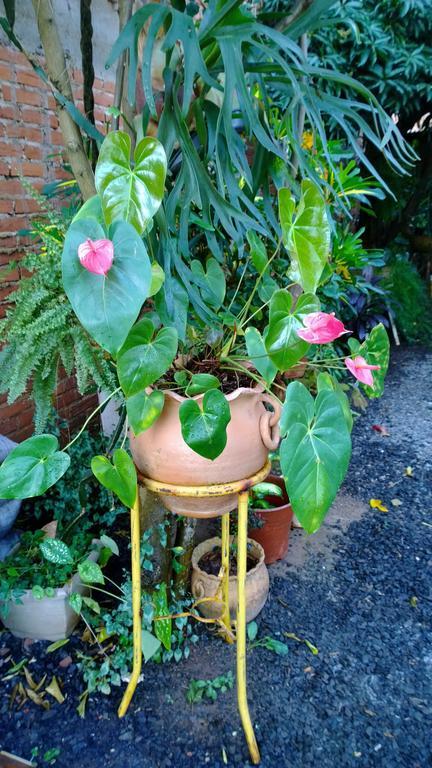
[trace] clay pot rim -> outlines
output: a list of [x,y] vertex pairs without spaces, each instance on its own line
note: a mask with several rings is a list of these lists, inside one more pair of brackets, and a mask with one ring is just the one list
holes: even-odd
[[[199,566],[199,562],[203,556],[214,548],[222,545],[222,541],[220,537],[213,537],[203,541],[194,548],[191,561],[192,567],[194,569],[200,573],[204,574],[206,578],[218,583],[221,581],[219,577],[208,573]],[[247,578],[256,572],[265,562],[265,554],[264,549],[260,543],[249,537],[247,537],[247,543],[253,545],[255,549],[259,551],[259,558],[255,566],[246,573]],[[230,575],[229,581],[236,582],[237,580],[237,575]],[[198,553],[205,543],[206,546],[204,551]]]
[[[264,391],[264,386],[257,383],[250,387],[238,387],[232,392],[224,396],[230,402],[232,402],[243,394],[251,395],[254,394],[262,394]],[[205,392],[191,397],[185,397],[170,389],[161,389],[165,396],[167,396],[176,401],[181,403],[188,400],[195,400],[197,401],[203,399]],[[153,391],[153,387],[148,387],[146,391],[148,395]]]

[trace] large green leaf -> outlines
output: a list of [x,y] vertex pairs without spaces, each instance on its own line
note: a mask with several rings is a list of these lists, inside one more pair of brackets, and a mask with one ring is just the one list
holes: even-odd
[[263,339],[259,330],[253,327],[248,327],[245,332],[245,336],[246,346],[249,358],[268,386],[272,383],[278,371],[277,367],[268,355]]
[[107,238],[106,233],[96,219],[80,219],[70,226],[65,242],[62,259],[63,281],[66,293],[79,320],[89,333],[102,347],[115,356],[125,340],[140,311],[142,305],[149,294],[152,276],[150,261],[144,244],[132,226],[124,222],[115,222],[108,231],[108,237],[114,244],[114,257],[112,266],[105,276],[91,273],[81,264],[78,255],[78,247],[87,239],[95,240]]
[[379,397],[383,394],[385,377],[388,369],[389,364],[390,346],[387,332],[381,323],[374,327],[366,339],[361,345],[356,353],[364,357],[369,365],[379,365],[381,369],[372,371],[374,384],[373,388],[363,384],[361,385],[369,398]]
[[135,435],[137,435],[149,428],[155,422],[162,412],[164,405],[164,393],[158,390],[155,390],[148,394],[144,391],[138,393],[127,398],[126,403],[127,412],[129,423]]
[[[153,601],[155,610],[154,617],[165,616],[169,615],[169,609],[167,595],[167,585],[163,581],[154,592],[153,595]],[[164,647],[169,651],[171,648],[171,638],[172,622],[171,618],[165,618],[167,619],[154,620],[154,625],[156,637],[160,640]]]
[[193,274],[200,278],[203,284],[201,288],[201,293],[203,298],[212,308],[217,309],[221,306],[224,300],[226,287],[224,272],[218,263],[215,258],[208,258],[205,270],[200,261],[196,260],[192,260],[190,265]]
[[125,450],[120,448],[114,451],[112,464],[107,457],[99,455],[92,458],[91,463],[91,467],[92,471],[100,483],[105,487],[117,495],[121,502],[126,506],[130,508],[135,502],[137,490],[137,479],[136,470],[132,460],[129,455]]
[[303,180],[301,187],[301,196],[296,211],[294,199],[289,189],[279,189],[279,214],[282,231],[283,242],[290,255],[291,263],[289,274],[290,278],[301,285],[304,291],[314,293],[319,285],[320,278],[329,255],[330,243],[330,227],[327,216],[325,204],[319,187],[314,183],[308,180]]
[[136,324],[129,334],[118,356],[118,372],[120,383],[127,397],[135,395],[144,390],[162,376],[169,368],[177,352],[178,339],[176,330],[172,328],[163,328],[155,335],[155,329],[151,320],[145,318]]
[[298,299],[294,310],[292,310],[292,295],[286,290],[278,290],[273,294],[270,304],[269,326],[264,339],[266,350],[271,359],[280,371],[285,371],[297,363],[306,353],[310,345],[297,335],[297,331],[304,326],[302,321],[305,316],[320,309],[320,303],[317,297],[312,294],[302,294]]
[[212,389],[204,394],[201,408],[196,400],[186,400],[180,405],[179,414],[183,438],[189,447],[197,453],[205,458],[213,460],[223,452],[227,441],[226,428],[231,418],[229,404],[222,392],[216,389]]
[[353,418],[351,409],[349,399],[342,387],[336,379],[329,374],[324,372],[320,372],[317,377],[317,386],[318,392],[326,390],[334,391],[338,398],[341,405],[349,432],[352,432],[353,422]]
[[351,443],[350,436],[341,404],[335,392],[328,390],[321,391],[315,401],[301,382],[293,382],[288,386],[282,417],[283,429],[285,436],[282,441],[280,451],[281,466],[287,489],[294,512],[307,532],[312,533],[318,529],[335,497],[347,471],[351,452]]
[[204,393],[212,389],[216,389],[222,386],[217,377],[211,374],[201,373],[203,374],[193,374],[185,390],[185,395],[192,397],[196,395]]
[[104,227],[104,219],[101,201],[99,195],[95,195],[90,198],[82,205],[73,218],[72,223],[84,219],[96,219]]
[[67,470],[70,464],[70,458],[68,454],[58,450],[59,446],[57,438],[51,435],[46,434],[29,438],[14,448],[8,455],[0,467],[0,499],[23,499],[40,495],[57,482]]
[[141,234],[155,214],[160,206],[163,197],[167,165],[167,161],[164,148],[158,140],[150,137],[143,138],[135,147],[133,167],[130,160],[131,140],[128,134],[120,131],[108,133],[101,147],[95,174],[96,187],[101,199],[102,207],[107,225],[119,219],[128,222]]
[[69,547],[64,542],[59,539],[47,537],[40,544],[40,549],[45,560],[55,564],[70,564],[74,562]]

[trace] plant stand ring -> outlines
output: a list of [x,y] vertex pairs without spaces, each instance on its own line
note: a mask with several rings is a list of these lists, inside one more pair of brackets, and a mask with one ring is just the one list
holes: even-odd
[[[144,484],[150,491],[167,495],[201,498],[208,498],[227,495],[234,493],[238,494],[238,528],[237,575],[238,589],[236,631],[235,636],[236,642],[237,697],[240,716],[252,762],[258,765],[260,761],[260,755],[248,707],[246,680],[246,604],[245,589],[247,562],[247,533],[249,489],[266,478],[272,468],[269,460],[254,476],[229,483],[194,486],[185,486],[163,483],[138,475],[140,483]],[[133,667],[132,674],[118,711],[119,717],[123,717],[126,713],[136,688],[141,671],[142,659],[141,634],[141,586],[140,553],[139,496],[137,488],[135,504],[131,509],[132,604],[133,616]],[[222,515],[222,581],[221,585],[223,608],[222,620],[228,631],[226,637],[227,641],[231,643],[233,638],[229,609],[229,513]]]

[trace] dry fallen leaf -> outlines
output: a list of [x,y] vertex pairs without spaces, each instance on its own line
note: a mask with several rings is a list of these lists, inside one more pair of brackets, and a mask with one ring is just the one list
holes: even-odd
[[377,509],[382,512],[388,512],[388,508],[383,504],[382,500],[371,498],[369,502],[371,508],[376,509]]
[[36,693],[35,691],[30,688],[26,688],[25,690],[28,697],[37,705],[42,707],[47,710],[51,707],[48,701],[43,699],[44,693],[40,694]]
[[60,703],[63,703],[65,699],[61,691],[57,680],[54,675],[50,684],[45,689],[46,693],[47,692]]
[[402,505],[402,501],[400,499],[396,498],[395,498],[391,500],[391,504],[395,507],[398,507]]
[[373,426],[372,424],[372,429],[377,432],[382,436],[385,437],[385,436],[389,436],[390,434],[385,426],[376,424],[374,424]]
[[412,477],[414,476],[414,472],[412,467],[411,466],[407,466],[404,471],[404,476],[408,477]]

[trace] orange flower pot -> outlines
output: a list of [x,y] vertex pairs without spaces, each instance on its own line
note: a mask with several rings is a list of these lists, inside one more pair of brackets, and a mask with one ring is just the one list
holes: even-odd
[[265,563],[270,564],[284,558],[287,554],[292,521],[293,515],[293,511],[287,495],[284,482],[282,477],[275,475],[269,475],[266,482],[270,482],[280,487],[283,491],[283,501],[282,505],[280,497],[270,495],[265,499],[270,503],[274,503],[274,507],[270,509],[261,509],[254,508],[255,514],[264,521],[264,525],[260,528],[253,528],[248,530],[248,536],[258,542],[263,547],[265,554]]

